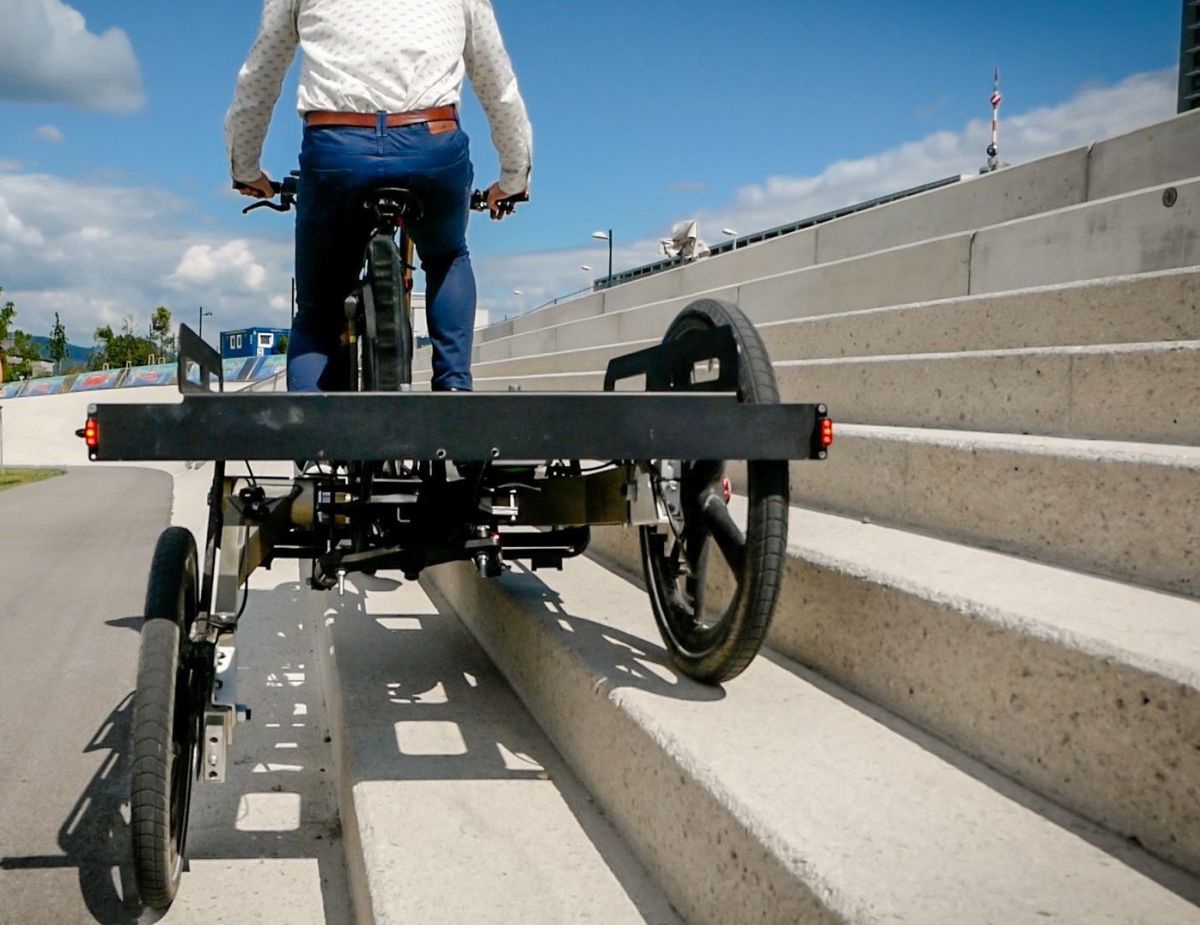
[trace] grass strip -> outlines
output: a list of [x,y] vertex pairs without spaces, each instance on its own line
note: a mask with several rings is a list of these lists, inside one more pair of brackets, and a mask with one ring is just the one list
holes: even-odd
[[34,469],[6,467],[0,472],[0,491],[23,484],[44,480],[64,474],[64,470],[58,469]]

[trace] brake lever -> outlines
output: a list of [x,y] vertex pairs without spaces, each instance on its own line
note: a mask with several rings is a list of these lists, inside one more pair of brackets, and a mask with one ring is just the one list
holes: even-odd
[[278,212],[286,212],[290,211],[290,205],[286,203],[282,204],[278,204],[270,200],[263,199],[242,209],[244,215],[256,209],[266,207]]

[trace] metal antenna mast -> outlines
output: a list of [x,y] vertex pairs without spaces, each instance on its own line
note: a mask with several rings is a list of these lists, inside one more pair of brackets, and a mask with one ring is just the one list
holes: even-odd
[[998,139],[999,111],[1002,100],[1002,95],[1000,91],[1000,78],[998,65],[994,73],[994,87],[990,100],[992,108],[992,118],[991,141],[987,148],[987,165],[981,172],[993,172],[1000,168],[1001,164],[1000,160]]

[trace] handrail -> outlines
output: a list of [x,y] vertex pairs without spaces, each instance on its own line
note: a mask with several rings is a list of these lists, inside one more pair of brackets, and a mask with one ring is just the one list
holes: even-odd
[[[715,256],[770,239],[798,231],[899,200],[947,186],[960,181],[962,175],[955,175],[830,211],[710,246],[708,256]],[[690,261],[677,257],[666,259],[614,274],[610,282],[606,276],[595,279],[594,289],[600,290],[671,269]]]

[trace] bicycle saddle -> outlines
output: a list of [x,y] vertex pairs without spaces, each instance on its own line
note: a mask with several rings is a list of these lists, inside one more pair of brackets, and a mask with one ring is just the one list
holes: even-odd
[[417,195],[409,189],[381,187],[367,193],[363,201],[364,208],[373,211],[381,222],[387,221],[397,225],[402,218],[412,221],[421,219],[423,212],[423,207]]

